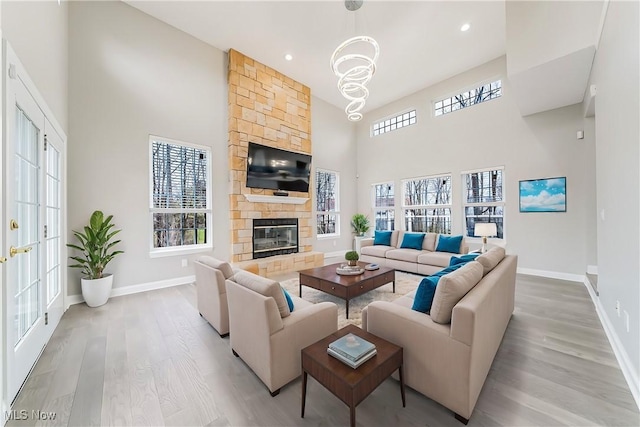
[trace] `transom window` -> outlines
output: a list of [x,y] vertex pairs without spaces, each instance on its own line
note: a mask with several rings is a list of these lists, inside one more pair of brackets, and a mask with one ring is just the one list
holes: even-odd
[[394,230],[395,226],[395,201],[394,182],[389,182],[387,183],[375,184],[372,186],[373,196],[373,206],[375,222],[374,227],[375,230]]
[[151,253],[173,253],[177,249],[204,249],[212,247],[211,228],[210,185],[210,152],[207,148],[195,146],[177,141],[151,136],[150,140],[151,182],[150,218],[152,225]]
[[493,99],[499,98],[502,94],[501,80],[497,80],[454,96],[440,100],[434,103],[434,115],[439,116]]
[[504,173],[503,168],[493,168],[467,172],[462,174],[462,179],[464,187],[464,195],[463,204],[466,235],[470,237],[482,237],[474,235],[475,224],[481,222],[490,222],[496,224],[497,232],[497,238],[504,239],[504,194],[503,183]]
[[404,221],[405,230],[415,232],[427,232],[451,234],[451,174],[413,179],[403,181],[404,199],[403,205]]
[[319,169],[316,169],[316,205],[317,227],[317,236],[334,236],[339,235],[340,231],[339,226],[339,175],[337,172]]
[[371,131],[372,136],[376,136],[382,134],[405,127],[412,125],[416,123],[416,110],[411,110],[411,111],[397,115],[397,116],[389,118],[373,124]]

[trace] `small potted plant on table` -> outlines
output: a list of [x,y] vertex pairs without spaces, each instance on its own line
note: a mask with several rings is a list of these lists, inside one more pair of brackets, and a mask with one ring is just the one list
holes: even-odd
[[359,256],[358,252],[354,251],[349,251],[345,253],[345,258],[348,262],[349,267],[350,266],[357,266],[357,261],[359,260]]

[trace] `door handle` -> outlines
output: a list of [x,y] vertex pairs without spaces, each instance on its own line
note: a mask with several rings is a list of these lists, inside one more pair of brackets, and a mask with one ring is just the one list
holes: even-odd
[[32,250],[32,246],[16,248],[12,246],[10,248],[10,256],[13,257],[18,254],[21,253],[27,253]]

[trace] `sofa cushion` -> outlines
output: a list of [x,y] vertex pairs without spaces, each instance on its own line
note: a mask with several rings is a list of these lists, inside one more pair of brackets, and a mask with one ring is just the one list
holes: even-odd
[[446,252],[458,254],[460,250],[463,237],[462,235],[456,236],[449,236],[440,234],[438,240],[437,244],[436,251],[441,252]]
[[475,260],[480,254],[478,253],[470,253],[472,254],[468,254],[462,255],[458,257],[455,256],[450,258],[449,266],[455,265],[458,264],[464,264],[471,261]]
[[210,256],[200,256],[197,261],[210,267],[217,269],[221,271],[225,279],[227,279],[234,275],[234,271],[231,266],[228,262],[219,260]]
[[475,259],[482,265],[483,269],[483,276],[489,273],[505,256],[505,249],[501,247],[493,247],[483,254],[482,254]]
[[422,279],[417,289],[412,307],[413,310],[428,314],[431,308],[437,285],[441,277],[431,276]]
[[483,278],[483,267],[478,261],[471,261],[454,271],[441,277],[436,288],[435,294],[430,313],[432,320],[437,323],[443,324],[450,323],[454,306]]
[[392,233],[391,238],[391,242],[390,246],[397,248],[399,243],[400,230],[394,230]]
[[421,250],[423,242],[425,235],[424,233],[404,233],[404,234],[400,248],[405,249],[412,249]]
[[395,248],[391,246],[377,245],[369,246],[361,247],[361,254],[364,255],[374,256],[376,257],[385,258],[386,252]]
[[431,251],[435,251],[437,237],[437,233],[426,233],[423,242],[422,249],[424,250]]
[[444,252],[422,252],[418,257],[417,262],[421,264],[431,265],[443,267],[448,267],[450,260],[453,256],[452,254]]
[[374,235],[374,240],[373,245],[382,245],[389,246],[391,245],[391,241],[392,231],[383,231],[375,230]]
[[279,283],[273,280],[269,279],[241,270],[235,274],[232,280],[238,284],[247,288],[266,297],[270,297],[274,298],[280,314],[282,318],[289,316],[290,312],[285,296]]
[[422,253],[414,249],[392,249],[386,252],[386,258],[396,260],[409,262],[416,263],[419,255]]
[[290,312],[293,312],[294,308],[294,304],[292,299],[290,295],[286,289],[282,288],[288,307]]
[[430,276],[435,277],[441,277],[454,271],[455,271],[465,265],[466,264],[455,264],[447,267],[435,273],[430,275]]

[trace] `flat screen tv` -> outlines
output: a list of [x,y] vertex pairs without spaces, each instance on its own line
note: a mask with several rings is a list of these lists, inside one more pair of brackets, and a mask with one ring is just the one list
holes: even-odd
[[289,191],[308,192],[311,166],[311,156],[304,154],[278,149],[250,142],[248,148],[247,171],[247,179],[246,186],[252,188],[272,189],[283,191]]

